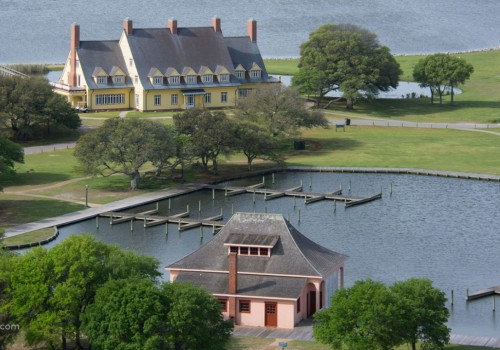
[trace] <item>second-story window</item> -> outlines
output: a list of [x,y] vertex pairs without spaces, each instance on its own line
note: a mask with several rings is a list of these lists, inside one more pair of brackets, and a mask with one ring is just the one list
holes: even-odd
[[187,76],[187,84],[196,84],[197,77],[194,75],[191,75]]
[[118,84],[123,83],[123,76],[115,76],[114,79],[113,78],[115,84]]
[[220,82],[229,82],[229,74],[221,74],[219,77]]
[[98,76],[97,79],[97,83],[100,84],[106,84],[107,82],[107,77],[105,76]]
[[205,74],[207,75],[203,75],[203,83],[211,83],[213,80],[212,75]]
[[237,74],[237,78],[240,79],[244,79],[245,77],[245,71],[237,71],[236,74]]
[[173,85],[179,84],[179,76],[173,76],[169,77],[169,83]]
[[257,70],[252,70],[251,73],[251,77],[252,79],[256,79],[261,77],[261,71]]
[[163,83],[163,77],[154,77],[153,81],[154,85],[162,85]]

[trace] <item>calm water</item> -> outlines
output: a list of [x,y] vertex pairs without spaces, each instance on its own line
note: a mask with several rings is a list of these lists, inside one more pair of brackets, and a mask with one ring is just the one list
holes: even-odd
[[[322,201],[305,206],[301,200],[297,200],[295,209],[293,199],[287,197],[266,202],[258,195],[254,206],[251,194],[225,198],[223,192],[216,193],[216,199],[212,202],[210,190],[172,199],[171,214],[183,212],[189,204],[193,216],[198,216],[198,203],[202,201],[202,217],[217,215],[222,207],[227,221],[232,210],[236,211],[281,213],[304,234],[320,244],[350,256],[346,266],[346,284],[351,285],[358,279],[370,278],[388,283],[413,277],[427,277],[450,296],[451,290],[455,290],[455,304],[449,324],[456,334],[500,337],[500,329],[491,310],[491,298],[465,304],[466,289],[475,290],[500,284],[499,226],[500,184],[491,182],[401,175],[309,173],[285,173],[276,175],[276,182],[273,186],[269,175],[266,180],[267,185],[283,189],[298,186],[303,179],[304,190],[308,190],[312,181],[312,192],[328,192],[342,187],[346,192],[351,181],[353,195],[368,195],[378,192],[383,188],[384,199],[347,209],[340,202],[335,213],[332,201]],[[164,225],[146,229],[137,220],[131,233],[129,222],[110,227],[108,218],[100,218],[98,231],[95,219],[60,229],[62,239],[73,232],[90,232],[104,242],[118,244],[158,258],[164,266],[186,255],[211,239],[211,229],[205,228],[201,239],[199,228],[178,233],[176,225],[169,225],[168,236]],[[260,183],[261,177],[235,182],[244,185]],[[163,215],[168,213],[168,202],[162,202],[159,207]],[[151,205],[133,211],[151,210]],[[393,194],[389,196],[389,186],[393,182]],[[298,224],[299,209],[302,220]]]
[[222,28],[225,36],[237,36],[246,35],[246,20],[252,17],[258,20],[258,42],[263,55],[267,57],[285,57],[298,56],[300,44],[308,38],[308,34],[324,23],[351,23],[361,25],[378,34],[380,41],[391,48],[393,53],[402,54],[474,50],[499,47],[500,22],[496,19],[500,10],[500,0],[336,0],[314,0],[310,1],[290,0],[258,0],[250,1],[224,0],[186,0],[181,2],[168,0],[130,1],[108,0],[105,4],[99,0],[40,0],[36,1],[20,0],[0,0],[0,64],[15,63],[64,63],[68,53],[70,24],[77,21],[81,26],[82,40],[118,39],[121,33],[121,21],[129,16],[137,27],[164,27],[168,19],[174,16],[179,22],[179,26],[209,26],[211,17],[217,14],[222,20]]

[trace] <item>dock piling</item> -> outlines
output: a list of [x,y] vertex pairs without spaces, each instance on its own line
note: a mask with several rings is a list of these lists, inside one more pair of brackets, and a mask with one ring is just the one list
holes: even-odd
[[133,217],[130,221],[130,231],[133,232],[134,230],[134,224],[133,226],[134,222],[134,220]]
[[390,186],[390,195],[392,195],[393,189],[393,184],[391,181]]
[[168,222],[166,222],[165,225],[166,236],[168,237]]
[[296,196],[293,196],[293,207],[295,210],[296,206]]
[[454,304],[454,291],[452,288],[451,293],[451,306],[455,305]]
[[159,209],[159,202],[156,202],[156,210],[158,213]]
[[203,238],[203,227],[204,226],[200,225],[200,238]]
[[215,200],[215,188],[212,188],[212,200]]
[[189,215],[190,210],[189,205],[190,204],[187,204],[186,211],[188,214]]
[[147,217],[144,217],[143,226],[145,228],[147,223],[146,218]]
[[255,206],[255,202],[256,192],[254,188],[253,195],[253,203]]
[[96,229],[99,229],[99,216],[96,216]]
[[311,190],[312,188],[312,175],[310,175],[309,189]]
[[262,184],[265,184],[265,176],[263,176],[262,179]]
[[234,203],[232,203],[231,206],[231,214],[234,215]]
[[351,192],[351,180],[349,180],[349,187],[348,190],[350,194]]
[[113,215],[110,215],[110,222],[109,220],[110,225],[112,225],[113,219]]
[[228,193],[227,185],[226,184],[225,191],[225,197],[227,197]]
[[336,200],[334,200],[333,203],[333,212],[336,213]]
[[495,312],[496,310],[496,297],[497,296],[493,295],[493,310],[491,311]]
[[301,219],[300,208],[298,211],[298,223],[300,223]]
[[168,209],[170,212],[171,208],[171,200],[169,197],[168,204]]
[[276,183],[275,182],[275,175],[276,174],[272,173],[272,184]]

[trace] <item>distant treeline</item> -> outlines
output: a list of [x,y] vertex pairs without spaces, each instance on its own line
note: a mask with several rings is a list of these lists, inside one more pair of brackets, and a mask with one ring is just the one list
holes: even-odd
[[11,65],[7,65],[6,67],[28,75],[46,75],[50,70],[48,66],[44,64],[15,64]]

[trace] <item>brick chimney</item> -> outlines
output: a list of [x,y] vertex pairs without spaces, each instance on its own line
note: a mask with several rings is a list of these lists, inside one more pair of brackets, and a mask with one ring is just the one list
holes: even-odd
[[215,32],[221,32],[221,19],[216,16],[212,18],[211,23],[212,26]]
[[132,19],[131,21],[128,17],[124,19],[123,24],[123,28],[128,36],[133,34],[133,24]]
[[168,27],[170,30],[172,34],[176,35],[177,33],[177,20],[173,18],[172,18],[168,20]]
[[[237,294],[237,253],[230,252],[228,256],[228,268],[229,272],[228,281],[228,294]],[[236,325],[236,297],[228,297],[228,310],[229,318],[233,320]]]
[[80,27],[77,23],[73,23],[70,28],[70,66],[68,80],[68,84],[72,86],[77,86],[76,61],[76,52],[80,45]]
[[249,19],[247,23],[247,32],[252,42],[256,42],[257,40],[257,21],[253,19]]

